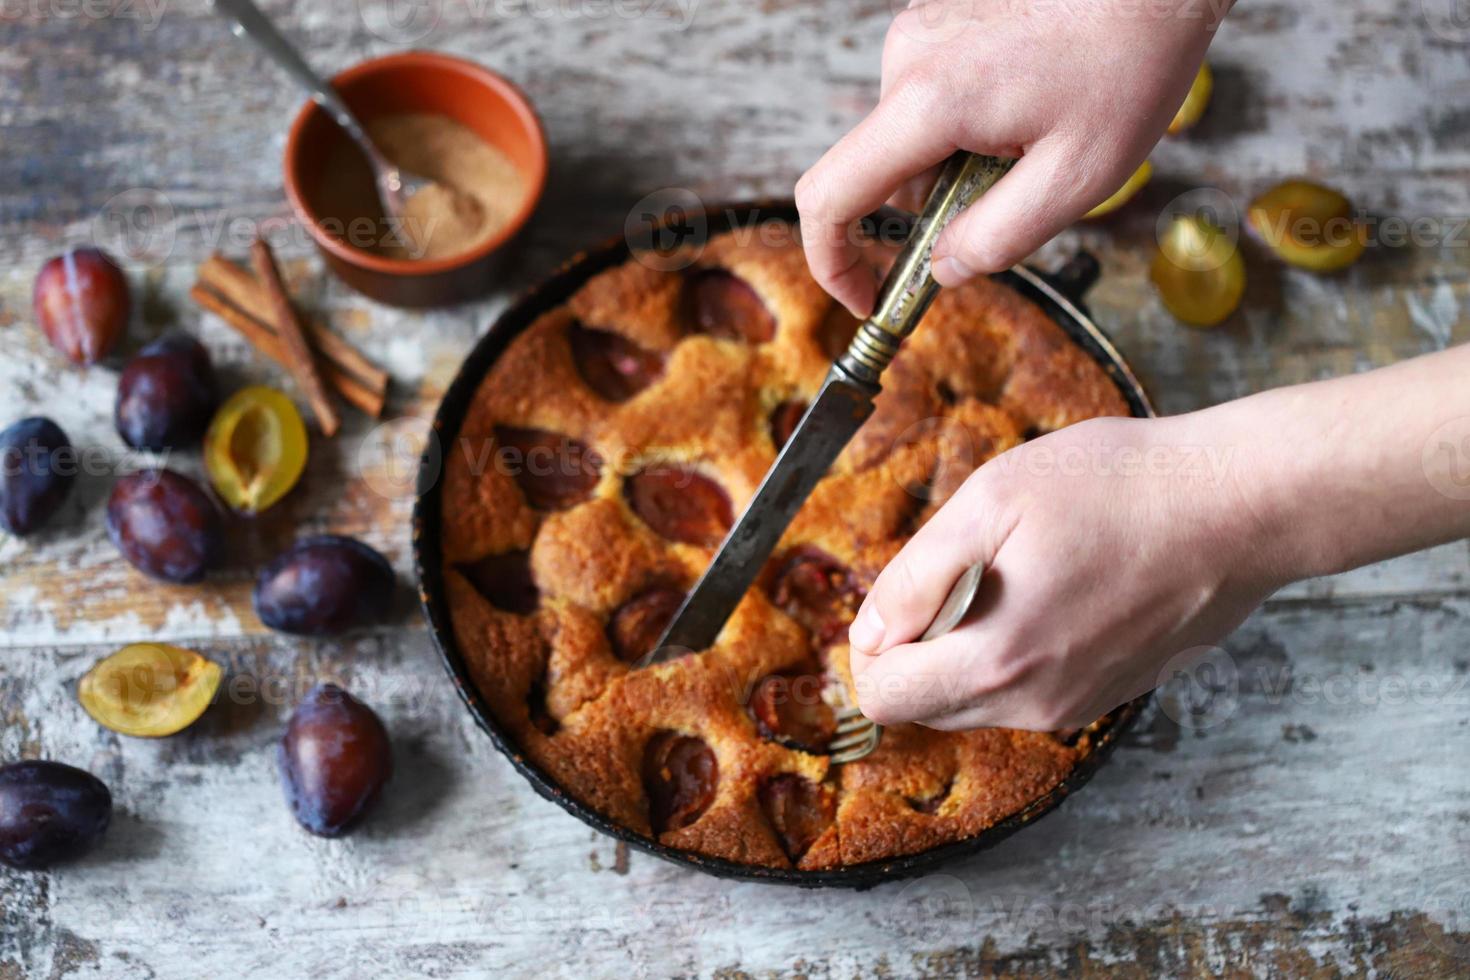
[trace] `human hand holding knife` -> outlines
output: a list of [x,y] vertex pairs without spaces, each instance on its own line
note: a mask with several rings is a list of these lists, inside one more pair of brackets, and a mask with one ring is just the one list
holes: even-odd
[[897,354],[901,343],[917,326],[939,289],[931,273],[932,248],[946,225],[1000,179],[1016,162],[962,151],[954,154],[945,164],[912,232],[880,288],[874,313],[862,323],[848,349],[834,363],[819,392],[704,574],[692,589],[655,648],[639,665],[649,665],[710,647],[808,496],[871,413],[883,371]]

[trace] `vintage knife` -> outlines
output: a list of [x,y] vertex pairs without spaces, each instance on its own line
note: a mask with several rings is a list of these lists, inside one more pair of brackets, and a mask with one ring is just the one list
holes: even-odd
[[939,289],[931,275],[931,251],[944,226],[1003,176],[1016,161],[960,152],[949,157],[906,243],[879,289],[874,313],[862,323],[848,349],[834,363],[817,395],[713,560],[681,606],[655,649],[639,663],[646,666],[709,647],[755,578],[801,505],[872,411],[882,373],[895,356],[903,339],[915,329]]

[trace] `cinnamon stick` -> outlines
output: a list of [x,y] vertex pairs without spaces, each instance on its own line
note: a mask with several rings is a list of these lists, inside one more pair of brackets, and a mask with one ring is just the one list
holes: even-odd
[[316,365],[316,358],[283,285],[270,247],[264,239],[257,237],[250,248],[257,278],[264,285],[272,305],[274,323],[287,355],[287,367],[304,393],[323,433],[331,438],[340,426],[340,419],[326,389]]
[[[197,273],[199,280],[218,295],[267,326],[273,322],[273,312],[270,300],[261,284],[250,272],[216,252],[200,266]],[[308,319],[304,323],[310,342],[326,361],[334,362],[340,369],[357,377],[366,387],[376,391],[385,390],[388,380],[387,372],[373,364],[350,344],[325,326]]]
[[[217,316],[247,339],[254,347],[283,367],[289,369],[290,355],[273,329],[201,281],[191,288],[190,297],[200,307]],[[339,362],[325,358],[322,367],[325,380],[348,402],[374,419],[381,415],[386,396],[386,385],[375,388],[366,384],[358,377],[343,368]]]

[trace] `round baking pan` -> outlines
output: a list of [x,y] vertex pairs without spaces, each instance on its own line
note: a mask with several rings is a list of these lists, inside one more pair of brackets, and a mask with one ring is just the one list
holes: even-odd
[[[467,356],[438,409],[420,471],[412,523],[412,538],[420,601],[433,639],[459,695],[485,734],[539,793],[601,832],[673,863],[722,877],[813,887],[831,886],[861,888],[926,872],[937,866],[987,849],[1053,810],[1097,771],[1139,714],[1148,697],[1140,697],[1109,714],[1090,731],[1092,749],[1057,786],[1016,813],[973,836],[910,855],[822,871],[804,871],[746,865],[669,847],[612,821],[571,796],[525,756],[509,732],[499,724],[473,682],[453,632],[443,578],[439,533],[442,501],[440,448],[452,444],[480,383],[509,342],[544,313],[561,305],[591,277],[630,258],[631,248],[623,236],[573,257],[545,280],[524,293],[498,319]],[[1080,297],[1098,277],[1098,263],[1089,253],[1079,252],[1058,273],[1046,274],[1021,266],[994,277],[1033,301],[1109,374],[1137,418],[1155,415],[1147,395],[1119,352],[1088,315]],[[683,229],[708,236],[770,220],[797,221],[795,203],[777,200],[707,208],[700,221],[679,215]],[[907,220],[886,212],[873,226],[887,235],[901,234]]]

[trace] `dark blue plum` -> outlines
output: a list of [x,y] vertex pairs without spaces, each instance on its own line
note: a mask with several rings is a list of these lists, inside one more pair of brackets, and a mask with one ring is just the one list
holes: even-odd
[[23,761],[0,767],[0,863],[24,870],[42,869],[85,854],[100,840],[109,825],[112,808],[111,794],[105,784],[85,771],[61,763],[46,761]]
[[201,440],[218,402],[214,371],[210,357],[203,345],[187,334],[172,333],[148,344],[128,361],[119,380],[113,419],[119,434],[127,444],[135,448],[154,451],[193,446]]
[[106,524],[109,536],[126,559],[143,573],[168,582],[189,583],[201,581],[222,550],[223,529],[220,512],[213,500],[197,483],[171,470],[157,469],[125,475],[116,482],[107,505]]
[[0,433],[0,522],[10,533],[21,536],[31,533],[46,523],[64,502],[74,483],[78,469],[77,454],[63,430],[52,420],[41,416],[21,419]]
[[387,732],[378,716],[367,706],[333,684],[319,684],[306,694],[291,716],[279,748],[278,762],[287,804],[298,822],[312,834],[334,838],[352,829],[377,800],[392,774],[392,754]]
[[254,593],[254,607],[263,624],[273,629],[299,635],[330,635],[383,619],[391,605],[395,581],[391,565],[378,551],[354,539],[333,534],[302,539],[268,563],[259,574]]

